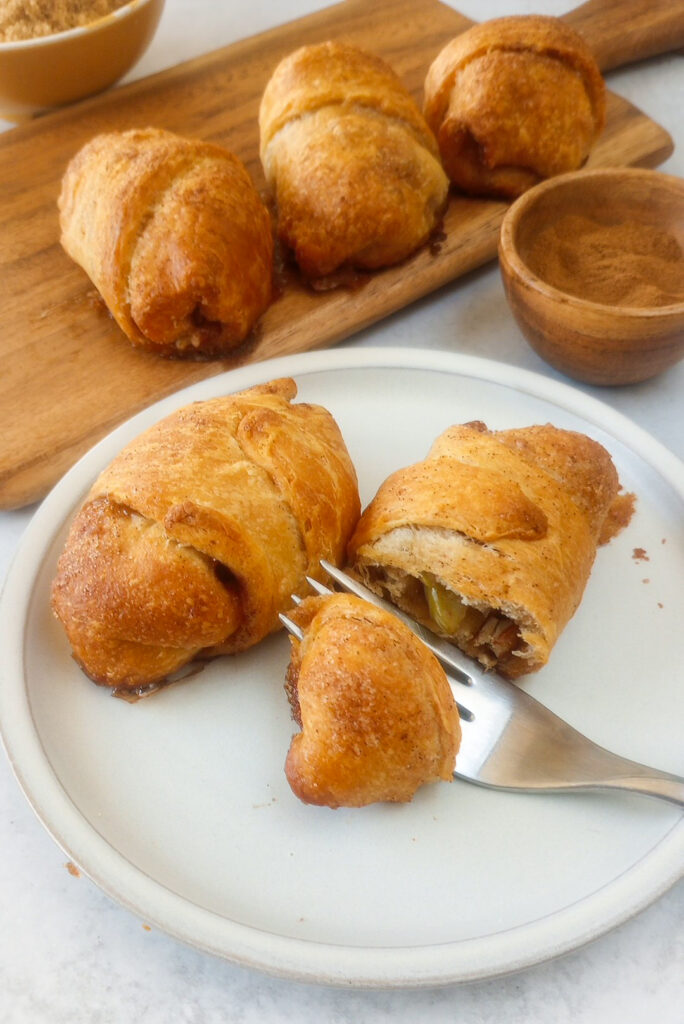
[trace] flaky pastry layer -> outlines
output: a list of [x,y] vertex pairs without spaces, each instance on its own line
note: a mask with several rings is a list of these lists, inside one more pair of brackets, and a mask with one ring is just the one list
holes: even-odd
[[333,807],[409,801],[421,785],[438,780],[451,780],[460,739],[458,711],[446,675],[436,659],[408,628],[393,616],[349,594],[335,594],[328,597],[310,597],[289,614],[305,633],[302,643],[291,637],[292,652],[286,685],[295,718],[302,731],[294,736],[286,760],[286,776],[295,794],[305,802]]
[[452,182],[466,193],[513,198],[546,177],[580,168],[605,124],[605,86],[593,54],[581,36],[560,19],[535,15],[503,17],[476,25],[448,43],[430,66],[426,77],[424,113],[437,138],[443,163]]
[[271,300],[273,269],[273,238],[269,214],[240,159],[223,147],[152,128],[100,134],[88,142],[71,161],[64,175],[59,202],[62,247],[89,275],[123,332],[133,343],[167,356],[215,357],[233,349],[245,339]]
[[306,592],[305,575],[319,576],[321,557],[340,563],[360,509],[356,475],[335,420],[323,407],[291,402],[297,392],[293,381],[284,379],[240,393],[187,406],[158,423],[126,447],[100,475],[73,521],[52,585],[52,606],[65,628],[76,659],[94,681],[118,688],[139,688],[161,680],[193,659],[244,650],[280,626],[277,613],[289,606],[291,593]]
[[349,561],[366,583],[487,666],[515,678],[545,665],[555,642],[581,601],[604,526],[621,487],[610,456],[600,444],[581,434],[546,425],[491,432],[481,422],[451,427],[436,440],[425,461],[396,471],[382,485],[360,519],[349,545]]
[[416,103],[396,75],[382,60],[345,43],[328,42],[304,47],[287,56],[275,70],[264,91],[259,114],[261,160],[276,203],[279,236],[308,278],[319,279],[346,267],[371,270],[401,261],[424,243],[440,221],[447,200],[448,182],[440,163],[436,143]]

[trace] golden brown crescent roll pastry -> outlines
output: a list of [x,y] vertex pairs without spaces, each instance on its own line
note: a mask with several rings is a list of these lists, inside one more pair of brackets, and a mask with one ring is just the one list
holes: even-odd
[[264,91],[259,112],[261,160],[276,203],[279,236],[309,279],[321,278],[341,268],[374,269],[401,261],[425,242],[440,220],[447,201],[448,182],[440,163],[436,143],[417,105],[394,72],[381,59],[345,43],[327,42],[303,47],[286,57],[276,68]]
[[425,116],[438,140],[442,161],[451,181],[466,193],[514,198],[542,179],[581,167],[605,123],[605,87],[597,64],[583,37],[558,18],[534,15],[505,17],[478,24],[450,41],[430,66],[425,83]]
[[327,557],[339,564],[360,509],[355,471],[335,421],[323,407],[290,403],[297,391],[293,380],[283,379],[236,394],[188,405],[156,424],[127,446],[99,476],[72,524],[52,588],[53,607],[66,630],[76,660],[96,683],[133,690],[161,680],[194,658],[239,651],[254,644],[279,627],[278,612],[290,606],[290,594],[307,590],[305,575],[320,575],[319,560]]
[[124,333],[135,344],[167,356],[221,356],[244,340],[272,298],[273,244],[270,217],[241,161],[227,150],[207,142],[182,138],[167,131],[152,128],[100,134],[88,142],[71,161],[64,175],[59,203],[62,247],[86,271]]
[[303,642],[291,637],[292,653],[285,684],[295,719],[302,731],[294,736],[286,760],[286,776],[294,793],[304,802],[330,806],[362,806],[376,802],[407,802],[424,783],[452,778],[461,733],[458,712],[447,678],[436,658],[399,619],[349,594],[334,594],[327,597],[310,597],[288,614],[304,632]]
[[358,575],[375,591],[384,595],[434,631],[456,643],[464,652],[513,679],[544,666],[557,638],[579,604],[591,570],[603,526],[619,492],[619,480],[611,458],[600,444],[581,434],[548,425],[490,432],[481,422],[451,427],[438,438],[424,461],[397,471],[385,481],[360,519],[349,546],[349,556]]

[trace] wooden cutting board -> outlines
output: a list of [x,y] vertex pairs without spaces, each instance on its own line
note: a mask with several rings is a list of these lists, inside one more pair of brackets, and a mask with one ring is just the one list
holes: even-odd
[[[154,401],[182,387],[245,362],[329,346],[495,257],[499,227],[505,204],[453,196],[445,220],[445,237],[402,265],[369,277],[361,287],[313,294],[292,275],[287,279],[282,293],[263,318],[254,337],[231,359],[202,363],[165,360],[132,347],[103,308],[85,274],[67,258],[59,246],[56,201],[63,169],[76,150],[98,131],[151,125],[216,141],[237,153],[246,163],[259,188],[265,187],[258,159],[257,111],[262,90],[278,60],[299,45],[342,36],[385,57],[420,101],[425,71],[442,46],[471,22],[435,0],[348,0],[338,5],[150,77],[35,120],[0,136],[0,508],[18,507],[42,497],[78,457],[118,423]],[[635,3],[641,14],[626,18],[624,9],[636,0],[591,0],[568,17],[587,36],[604,68],[684,45],[684,19],[671,16],[679,4],[668,0]],[[672,152],[672,142],[664,130],[624,100],[610,94],[606,127],[589,160],[591,166],[630,165],[655,166]]]

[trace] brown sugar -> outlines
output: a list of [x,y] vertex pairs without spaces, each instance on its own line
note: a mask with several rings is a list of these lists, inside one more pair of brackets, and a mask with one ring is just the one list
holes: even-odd
[[597,303],[633,307],[659,307],[684,302],[684,253],[674,234],[648,224],[634,221],[606,224],[583,214],[570,213],[560,216],[557,221],[541,229],[531,242],[525,256],[530,269],[544,281],[560,290]]
[[108,14],[125,5],[130,0],[0,0],[0,42],[11,42],[29,39],[57,33],[88,24]]

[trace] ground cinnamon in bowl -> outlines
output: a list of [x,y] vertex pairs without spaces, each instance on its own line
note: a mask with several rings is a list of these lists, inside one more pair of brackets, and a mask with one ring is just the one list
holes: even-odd
[[0,42],[14,42],[54,34],[88,24],[126,5],[131,0],[0,0]]
[[672,367],[684,357],[684,180],[658,171],[638,168],[593,168],[551,178],[527,191],[508,208],[502,222],[498,250],[503,286],[513,315],[532,348],[557,370],[586,383],[611,386],[640,383]]
[[530,270],[545,282],[562,291],[601,304],[634,308],[661,307],[684,302],[684,251],[673,234],[662,228],[634,220],[606,223],[586,214],[569,212],[563,214],[539,229],[526,248],[525,258]]

